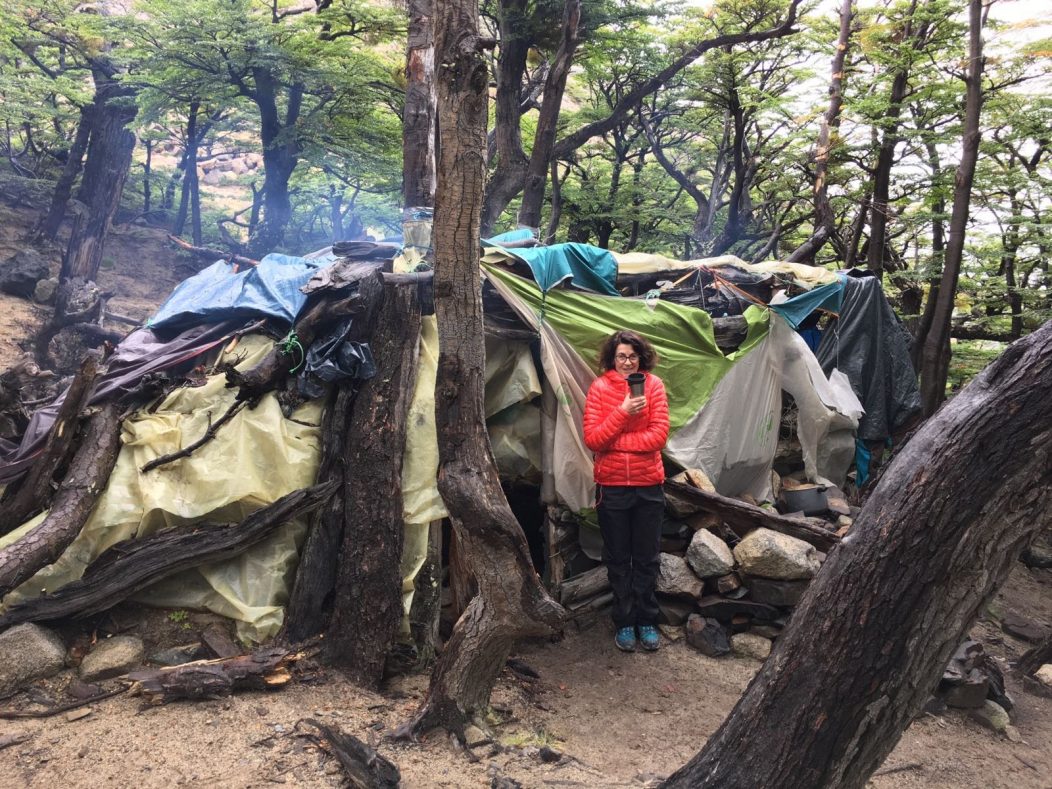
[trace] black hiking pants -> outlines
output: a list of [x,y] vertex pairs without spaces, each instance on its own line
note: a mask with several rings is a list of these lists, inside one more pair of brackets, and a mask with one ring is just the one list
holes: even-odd
[[606,566],[613,594],[612,617],[616,628],[658,624],[659,613],[655,592],[660,563],[659,557],[664,501],[663,486],[629,487],[599,485],[597,489],[597,510],[600,529],[603,540],[603,560]]

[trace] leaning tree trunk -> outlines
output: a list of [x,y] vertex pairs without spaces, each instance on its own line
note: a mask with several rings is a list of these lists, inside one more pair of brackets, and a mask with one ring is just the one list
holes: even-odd
[[401,564],[405,527],[401,490],[408,408],[414,389],[421,316],[416,285],[387,284],[376,330],[371,343],[379,373],[362,385],[356,401],[345,448],[347,462],[342,496],[345,509],[344,531],[334,598],[334,613],[326,640],[326,657],[362,686],[379,687],[388,650],[398,628],[403,613]]
[[49,210],[40,227],[39,233],[41,237],[53,241],[57,238],[58,233],[65,216],[68,202],[72,193],[73,185],[81,171],[85,152],[88,146],[92,125],[93,104],[89,104],[80,109],[80,116],[74,140],[69,150],[63,170],[56,184]]
[[950,342],[951,320],[961,267],[970,206],[971,192],[978,156],[981,133],[980,124],[983,95],[981,82],[984,64],[982,45],[982,5],[980,0],[969,0],[969,62],[966,74],[965,124],[962,139],[962,153],[956,176],[953,203],[944,264],[930,329],[925,337],[920,369],[920,386],[924,416],[932,415],[944,400],[950,359]]
[[435,269],[435,303],[440,342],[436,398],[436,417],[440,459],[438,485],[454,528],[478,582],[479,592],[457,622],[433,674],[427,695],[417,713],[401,730],[411,735],[440,725],[459,733],[486,708],[493,685],[518,637],[548,634],[562,621],[563,611],[546,593],[532,567],[527,543],[501,489],[485,427],[483,401],[484,349],[478,253],[482,188],[485,178],[485,160],[488,75],[478,31],[478,0],[440,0],[436,4],[436,62],[442,64],[438,77],[439,159],[434,229]]
[[1048,525],[1052,502],[1052,326],[1052,322],[1012,346],[928,422],[895,457],[849,533],[830,554],[761,671],[731,713],[700,753],[670,778],[665,786],[774,787],[782,788],[861,787],[889,753],[935,687],[954,648],[1004,580],[1033,535]]
[[[135,92],[99,68],[95,68],[96,97],[91,136],[78,199],[85,205],[85,214],[77,218],[62,265],[59,279],[64,282],[76,278],[94,281],[102,260],[105,237],[118,208],[125,180],[129,171],[136,136],[127,128],[137,113],[132,100]],[[56,319],[63,315],[60,303],[56,308]]]
[[408,211],[416,207],[433,207],[435,191],[435,135],[436,131],[435,56],[433,24],[433,0],[408,0],[409,21],[407,47],[405,104],[403,114],[403,208]]

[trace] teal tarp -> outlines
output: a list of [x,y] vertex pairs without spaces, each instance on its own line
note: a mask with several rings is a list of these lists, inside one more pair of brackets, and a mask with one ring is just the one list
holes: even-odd
[[529,266],[537,283],[543,292],[547,292],[568,278],[578,288],[612,296],[620,296],[616,286],[617,262],[608,250],[581,243],[565,243],[544,247],[504,250],[505,253],[521,260]]
[[795,329],[816,309],[822,309],[835,313],[839,313],[842,305],[844,290],[844,275],[838,274],[838,282],[819,286],[792,298],[782,303],[769,305],[772,310],[778,313]]

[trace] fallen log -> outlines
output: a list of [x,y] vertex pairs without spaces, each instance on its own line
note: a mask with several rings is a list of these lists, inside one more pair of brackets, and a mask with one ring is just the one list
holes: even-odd
[[301,722],[315,727],[340,762],[351,785],[357,789],[383,789],[399,787],[401,778],[399,768],[393,763],[361,740],[334,727],[330,727],[312,719],[305,719]]
[[0,630],[25,621],[46,621],[75,616],[85,616],[105,610],[152,584],[181,570],[234,557],[265,538],[283,523],[324,503],[335,489],[336,484],[331,482],[293,492],[251,514],[237,526],[209,524],[190,529],[172,529],[147,538],[124,541],[110,548],[86,569],[83,577],[50,594],[15,605],[0,616]]
[[289,666],[301,658],[303,653],[294,653],[283,647],[268,647],[249,654],[230,658],[200,661],[158,669],[133,672],[127,675],[133,683],[129,691],[130,695],[144,697],[149,705],[158,705],[181,699],[213,699],[230,695],[236,690],[256,690],[273,689],[287,684],[292,678]]
[[573,607],[576,603],[589,599],[602,592],[609,591],[610,585],[606,566],[599,566],[566,580],[559,586],[558,593],[559,602],[565,607]]
[[58,468],[67,461],[77,433],[77,421],[81,413],[86,407],[98,369],[98,356],[89,353],[85,358],[66,392],[40,455],[24,477],[10,485],[0,506],[0,535],[8,533],[48,506],[51,500],[53,477]]
[[827,522],[817,518],[796,518],[783,516],[773,511],[714,493],[710,493],[682,483],[666,480],[664,487],[666,496],[696,506],[700,510],[717,514],[739,537],[756,528],[763,527],[807,542],[823,552],[827,552],[838,543],[840,538],[832,531],[827,528]]
[[55,495],[48,513],[44,520],[20,539],[0,551],[0,598],[33,576],[38,570],[55,561],[76,537],[93,509],[99,494],[104,490],[120,450],[120,413],[117,403],[109,403],[102,406],[90,419],[83,439],[71,462],[69,470]]

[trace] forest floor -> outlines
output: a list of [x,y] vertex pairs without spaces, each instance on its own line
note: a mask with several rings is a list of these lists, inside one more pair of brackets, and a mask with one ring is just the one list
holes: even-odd
[[[405,787],[487,787],[504,775],[525,787],[642,786],[684,764],[716,730],[761,665],[753,660],[733,657],[707,658],[680,641],[666,642],[656,654],[623,654],[614,648],[610,624],[602,617],[585,627],[570,624],[561,640],[522,644],[516,654],[541,676],[533,681],[505,669],[493,696],[495,742],[465,751],[437,733],[414,745],[390,742],[385,736],[408,718],[426,691],[427,676],[396,678],[380,694],[360,690],[336,672],[316,666],[279,691],[241,693],[226,699],[145,707],[141,700],[120,695],[50,719],[0,719],[0,787],[166,787],[170,786],[265,787],[280,784],[299,787],[334,787],[343,782],[337,761],[314,745],[301,721],[311,717],[369,741],[400,767]],[[1011,716],[1021,739],[1015,743],[980,726],[962,711],[918,717],[869,784],[880,789],[933,787],[1052,788],[1052,700],[1031,694],[1010,675],[1009,666],[1029,645],[1002,632],[998,620],[1011,613],[1044,624],[1052,623],[1052,570],[1031,571],[1019,564],[972,633],[1000,663],[1016,706]],[[120,227],[109,241],[100,286],[115,293],[109,309],[133,317],[146,317],[188,271],[159,231]],[[176,617],[134,606],[122,606],[110,619],[146,641],[147,653],[189,641],[216,617],[197,613]],[[17,360],[25,340],[47,317],[47,308],[0,294],[0,370]],[[0,216],[0,257],[17,249],[22,217]],[[63,703],[71,671],[37,685],[36,694]],[[556,763],[543,762],[538,751],[545,745],[565,755]],[[24,694],[0,703],[5,708],[27,704]],[[5,739],[26,734],[27,740],[4,748]]]

